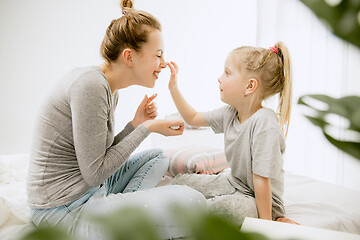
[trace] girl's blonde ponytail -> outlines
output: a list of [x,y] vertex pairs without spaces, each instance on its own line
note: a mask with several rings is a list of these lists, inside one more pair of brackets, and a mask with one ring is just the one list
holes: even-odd
[[279,100],[278,113],[279,111],[279,118],[280,124],[285,134],[285,136],[287,135],[289,126],[290,120],[292,101],[292,76],[291,61],[289,52],[287,48],[282,42],[277,42],[274,47],[278,49],[278,54],[281,59],[283,63],[284,75],[284,81],[282,90],[280,91]]

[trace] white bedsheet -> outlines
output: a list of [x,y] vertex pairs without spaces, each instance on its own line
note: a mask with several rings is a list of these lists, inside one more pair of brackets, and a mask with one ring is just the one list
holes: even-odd
[[306,177],[293,174],[286,172],[285,175],[284,201],[287,217],[304,225],[314,227],[346,232],[360,234],[360,192],[342,187],[337,185],[319,181]]
[[[287,213],[287,217],[304,225],[309,226],[353,233],[360,234],[360,192],[344,188],[336,185],[318,181],[310,178],[297,175],[287,172],[285,175],[285,189],[284,200]],[[22,155],[0,155],[0,239],[13,239],[20,230],[31,230],[33,227],[30,221],[30,211],[26,201],[26,176],[28,164],[28,155],[24,154]]]
[[19,154],[17,155],[0,155],[0,239],[3,240],[16,238],[21,230],[30,230],[33,226],[30,220],[30,210],[27,204],[26,189],[26,177],[28,165],[28,154]]

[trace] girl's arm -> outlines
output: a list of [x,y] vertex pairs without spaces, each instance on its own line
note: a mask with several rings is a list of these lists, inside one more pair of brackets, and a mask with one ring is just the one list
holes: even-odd
[[260,219],[272,220],[272,199],[271,186],[270,179],[268,178],[263,177],[253,173],[252,175],[253,181],[253,185],[254,187],[256,204],[258,212],[258,215]]
[[209,125],[205,120],[203,113],[199,112],[198,112],[189,104],[187,102],[179,90],[177,86],[177,77],[178,67],[176,63],[175,62],[171,62],[166,64],[170,67],[171,75],[169,83],[169,89],[173,100],[180,114],[185,121],[187,123],[192,126],[198,126],[196,127],[205,126],[209,126]]

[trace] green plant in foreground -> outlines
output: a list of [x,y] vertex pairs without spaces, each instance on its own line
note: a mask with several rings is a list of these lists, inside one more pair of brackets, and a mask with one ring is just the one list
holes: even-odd
[[128,207],[103,216],[96,217],[95,216],[93,220],[100,226],[107,230],[108,235],[114,240],[118,240],[122,239],[127,240],[156,240],[160,239],[159,235],[157,231],[155,222],[149,214],[145,211],[134,206],[132,207]]
[[48,226],[42,226],[26,234],[22,239],[23,240],[76,240],[63,231],[54,227]]
[[268,238],[263,235],[259,233],[242,232],[239,226],[234,225],[224,217],[217,216],[203,212],[196,211],[194,212],[190,210],[178,208],[175,205],[173,211],[179,218],[179,222],[183,223],[186,229],[188,229],[192,240],[257,240],[268,240]]
[[[188,235],[184,239],[195,240],[268,240],[268,238],[259,233],[247,233],[240,231],[239,227],[235,226],[225,219],[218,216],[210,215],[203,211],[191,209],[185,209],[177,207],[168,208],[178,220],[180,226],[183,226]],[[97,216],[90,219],[93,222],[105,230],[110,240],[157,240],[161,239],[157,229],[155,219],[147,212],[142,209],[135,207],[127,207],[102,216]],[[76,237],[71,237],[62,230],[53,227],[45,226],[34,230],[23,237],[22,240],[69,240],[76,240]]]
[[[328,141],[336,147],[354,157],[360,160],[360,96],[348,96],[341,98],[334,98],[329,96],[323,95],[306,95],[299,98],[298,104],[304,105],[310,108],[315,111],[315,116],[310,116],[306,115],[306,118],[310,120],[313,124],[321,128],[324,134]],[[354,135],[357,140],[353,141],[340,140],[336,139],[329,133],[328,129],[333,126],[327,119],[327,117],[332,114],[334,114],[347,119],[349,126],[343,130],[350,132]],[[309,100],[316,100],[326,104],[329,107],[325,110],[321,110],[309,104]]]
[[[301,0],[304,4],[312,10],[317,16],[319,18],[326,22],[332,32],[339,37],[353,44],[358,47],[360,47],[360,0],[340,0],[336,1],[332,0]],[[331,4],[331,2],[335,2],[335,4]]]

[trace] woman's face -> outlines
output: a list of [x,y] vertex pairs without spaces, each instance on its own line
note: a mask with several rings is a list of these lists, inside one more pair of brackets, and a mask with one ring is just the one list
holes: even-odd
[[220,78],[218,79],[221,98],[223,102],[233,106],[238,104],[243,98],[245,90],[246,82],[245,76],[242,75],[239,70],[237,65],[235,63],[233,54],[230,54],[227,59],[225,63],[224,72]]
[[132,55],[132,59],[134,64],[133,69],[136,80],[136,84],[144,87],[153,88],[158,77],[162,69],[166,67],[166,64],[164,59],[163,50],[164,49],[162,36],[160,30],[151,30],[148,34],[148,42],[144,43],[140,51],[136,52]]

